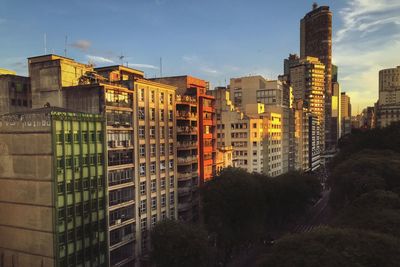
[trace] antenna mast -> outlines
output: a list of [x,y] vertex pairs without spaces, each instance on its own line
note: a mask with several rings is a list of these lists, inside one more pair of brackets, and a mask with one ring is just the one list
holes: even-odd
[[45,32],[44,35],[44,53],[47,54],[47,37]]
[[160,57],[160,78],[162,78],[162,57]]
[[66,34],[65,39],[65,45],[64,52],[64,56],[67,57],[67,43],[68,37]]
[[121,65],[123,66],[124,65],[123,62],[124,57],[122,53],[121,52],[121,56],[119,56],[120,62],[121,60]]

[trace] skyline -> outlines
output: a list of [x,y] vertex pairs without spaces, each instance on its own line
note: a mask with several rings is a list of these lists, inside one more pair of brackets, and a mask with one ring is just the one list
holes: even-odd
[[[2,4],[5,8],[0,11],[0,33],[4,36],[3,49],[0,53],[0,67],[14,70],[21,75],[27,75],[27,57],[39,55],[44,53],[43,35],[47,34],[47,52],[64,55],[65,36],[68,35],[67,56],[86,63],[90,60],[98,66],[122,63],[117,59],[122,53],[125,57],[123,63],[146,72],[147,77],[159,76],[159,60],[163,58],[163,76],[188,74],[210,81],[212,88],[229,84],[229,78],[252,75],[260,75],[273,80],[283,72],[283,60],[291,53],[299,53],[299,31],[300,19],[311,9],[312,1],[291,1],[287,3],[264,3],[260,1],[252,1],[252,6],[238,1],[204,1],[199,3],[168,0],[142,1],[132,4],[127,1],[120,1],[114,5],[104,1],[99,3],[71,1],[66,4],[47,1],[32,2],[1,0]],[[393,0],[383,0],[378,3],[366,0],[330,1],[318,2],[319,5],[329,5],[333,14],[333,63],[339,66],[339,80],[341,91],[345,91],[351,98],[354,113],[361,112],[364,107],[373,105],[378,98],[378,70],[385,68],[390,68],[399,65],[400,57],[396,53],[400,47],[400,4]],[[49,14],[37,18],[45,7]],[[21,3],[27,7],[23,10],[20,9]]]

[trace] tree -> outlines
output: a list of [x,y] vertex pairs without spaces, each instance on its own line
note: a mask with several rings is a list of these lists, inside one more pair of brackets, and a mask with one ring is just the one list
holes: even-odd
[[208,266],[208,261],[211,256],[208,244],[207,234],[204,230],[197,226],[185,224],[176,221],[168,220],[156,224],[151,233],[152,248],[151,255],[151,259],[155,266],[164,267],[202,267]]
[[272,249],[272,252],[259,262],[258,266],[291,267],[318,267],[322,266],[327,267],[352,267],[356,266],[369,267],[393,267],[398,266],[400,259],[400,243],[398,239],[386,235],[369,232],[345,229],[325,228],[317,229],[311,232],[287,236],[278,241]]
[[358,198],[349,206],[344,209],[333,222],[334,226],[358,229],[361,229],[384,233],[394,236],[400,237],[400,196],[390,191],[378,190],[364,194]]
[[330,199],[330,204],[337,210],[349,204],[362,194],[376,190],[383,189],[390,190],[400,186],[400,154],[394,152],[389,150],[364,150],[353,155],[345,161],[336,166],[328,181],[332,188]]
[[235,248],[246,246],[256,239],[259,234],[262,227],[262,214],[259,208],[262,203],[261,181],[242,169],[232,168],[228,168],[224,170],[214,179],[206,183],[202,191],[203,210],[204,222],[209,232],[213,237],[219,252],[220,261],[225,265],[229,260],[232,253]]

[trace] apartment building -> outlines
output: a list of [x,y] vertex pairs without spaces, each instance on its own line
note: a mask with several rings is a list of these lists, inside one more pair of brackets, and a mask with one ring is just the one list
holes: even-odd
[[[302,107],[303,107],[313,114],[317,116],[320,127],[320,132],[325,133],[325,96],[324,92],[325,78],[325,66],[317,58],[311,57],[307,57],[300,60],[290,68],[290,83],[293,89],[294,102],[302,101]],[[325,151],[325,134],[322,134],[321,137],[321,150]]]
[[350,134],[351,132],[351,106],[350,97],[345,93],[347,92],[341,92],[340,98],[341,116],[341,131],[342,135]]
[[376,106],[376,123],[377,127],[385,127],[389,125],[394,122],[400,121],[400,65],[395,68],[384,69],[379,71],[379,98],[378,102]]
[[216,155],[217,151],[216,142],[216,129],[215,106],[215,100],[208,89],[209,85],[206,81],[190,76],[176,76],[172,77],[165,77],[152,79],[150,80],[177,87],[177,94],[183,96],[185,95],[193,97],[197,100],[197,117],[198,125],[197,123],[198,145],[198,158],[199,182],[200,186],[205,182],[213,178],[216,172]]
[[12,113],[0,116],[0,245],[1,265],[5,267],[22,266],[41,266],[45,267],[62,266],[108,266],[107,201],[105,128],[104,116],[78,113],[55,107],[47,107],[23,112]]
[[177,142],[176,144],[177,148],[178,184],[178,219],[185,222],[191,222],[198,221],[199,217],[199,193],[198,156],[198,121],[197,123],[198,114],[197,110],[198,106],[196,98],[188,95],[177,95],[176,104]]
[[30,81],[29,77],[19,76],[12,72],[4,70],[0,70],[0,114],[4,114],[9,113],[22,111],[31,109],[32,105],[30,86]]
[[263,172],[271,177],[274,177],[283,174],[283,151],[282,146],[283,142],[282,125],[282,113],[267,111],[261,115],[263,127],[263,151],[262,149],[263,157]]
[[52,55],[29,58],[31,78],[34,106],[43,104],[58,105],[78,111],[106,115],[106,134],[108,167],[107,172],[108,182],[109,250],[111,266],[139,266],[148,259],[147,255],[150,246],[149,231],[156,222],[168,218],[177,218],[177,175],[176,148],[175,87],[169,86],[144,79],[143,72],[123,66],[111,66],[94,69],[90,66],[76,62],[74,60]]

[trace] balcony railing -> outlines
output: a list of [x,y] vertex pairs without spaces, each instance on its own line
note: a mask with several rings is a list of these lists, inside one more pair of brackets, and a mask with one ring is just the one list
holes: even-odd
[[178,179],[184,180],[189,179],[193,178],[192,177],[192,172],[178,172]]
[[188,148],[197,147],[197,141],[178,141],[177,144],[177,148],[179,149]]
[[197,117],[196,113],[188,112],[181,111],[177,111],[176,115],[179,120],[179,118],[190,119],[197,119]]
[[191,96],[182,95],[184,96],[180,95],[177,95],[176,98],[176,102],[179,103],[179,102],[184,103],[197,104],[197,102],[196,98],[190,97]]
[[183,133],[188,134],[196,134],[197,132],[197,127],[187,126],[178,126],[177,129],[177,133],[179,134]]
[[197,161],[197,157],[195,156],[188,156],[186,157],[178,157],[178,164],[187,163],[192,163],[193,161]]

